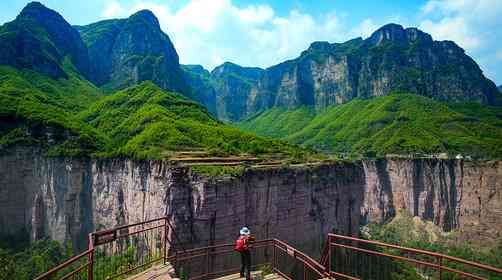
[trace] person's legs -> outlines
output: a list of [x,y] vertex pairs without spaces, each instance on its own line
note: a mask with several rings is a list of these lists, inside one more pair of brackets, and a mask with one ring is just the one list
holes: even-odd
[[246,263],[245,252],[240,252],[241,260],[241,264],[240,277],[244,277],[245,273]]
[[244,250],[245,266],[246,273],[245,275],[247,280],[250,280],[251,278],[250,274],[251,270],[251,257],[250,252],[251,251],[247,250],[245,252]]

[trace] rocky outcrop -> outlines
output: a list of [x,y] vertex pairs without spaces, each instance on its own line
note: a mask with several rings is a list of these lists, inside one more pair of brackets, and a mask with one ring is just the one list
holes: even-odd
[[110,89],[121,89],[147,80],[151,80],[160,87],[164,89],[182,93],[191,97],[191,90],[186,82],[179,64],[179,57],[169,37],[161,30],[158,20],[150,10],[142,10],[125,19],[102,21],[85,26],[76,27],[80,32],[88,48],[93,75],[90,80],[98,86],[103,86]]
[[412,215],[433,222],[445,231],[458,230],[462,238],[470,240],[482,240],[500,238],[502,229],[502,162],[498,161],[482,163],[458,160],[395,160],[363,161],[366,178],[365,201],[361,211],[364,221],[387,222],[399,211],[405,211]]
[[210,77],[210,72],[202,67],[201,65],[181,65],[182,69],[184,73],[185,79],[190,86],[192,90],[194,100],[198,101],[199,103],[204,105],[207,109],[213,116],[217,116],[216,109],[217,111],[216,98],[216,90]]
[[2,235],[28,231],[32,239],[47,237],[63,241],[72,241],[77,249],[86,247],[86,234],[91,231],[150,219],[166,215],[170,216],[182,241],[194,246],[231,242],[242,225],[248,225],[259,238],[275,237],[284,239],[312,254],[318,254],[325,234],[332,231],[353,236],[358,233],[359,226],[368,222],[386,222],[399,211],[405,211],[441,226],[445,230],[457,230],[467,239],[495,239],[502,231],[502,162],[475,163],[458,160],[389,160],[326,164],[317,166],[262,169],[249,169],[239,178],[214,178],[202,177],[185,168],[162,161],[135,161],[120,159],[96,160],[77,158],[47,158],[32,148],[18,147],[0,156],[0,231]]
[[358,38],[342,43],[315,42],[297,58],[265,69],[256,82],[252,82],[246,91],[239,87],[228,87],[229,92],[226,96],[232,96],[237,101],[224,99],[217,101],[217,107],[226,107],[227,111],[234,109],[244,113],[241,117],[235,115],[233,120],[239,120],[275,106],[285,107],[291,109],[307,105],[322,109],[330,105],[344,103],[356,98],[367,98],[386,95],[393,91],[403,91],[430,97],[439,101],[458,102],[471,101],[491,105],[502,105],[502,98],[494,83],[486,78],[474,60],[467,55],[462,48],[451,41],[434,41],[431,36],[415,28],[405,28],[396,24],[388,24],[377,30],[367,39]]
[[240,120],[252,113],[252,109],[249,106],[249,100],[252,100],[257,93],[256,85],[264,73],[264,69],[253,67],[243,67],[230,62],[226,62],[209,72],[199,65],[183,65],[185,76],[191,87],[194,93],[195,99],[205,105],[208,109],[211,112],[221,120],[232,122]]

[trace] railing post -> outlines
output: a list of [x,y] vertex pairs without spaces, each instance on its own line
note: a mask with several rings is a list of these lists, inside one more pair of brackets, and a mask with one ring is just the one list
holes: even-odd
[[94,245],[93,236],[91,232],[88,236],[88,249],[90,249],[90,251],[88,257],[88,267],[87,272],[88,276],[87,279],[89,280],[93,280],[93,273],[94,255]]
[[272,242],[273,248],[273,253],[272,268],[274,272],[277,268],[276,251],[276,241],[274,238]]
[[439,279],[441,280],[442,278],[442,262],[443,264],[442,259],[443,259],[442,256],[438,256],[437,259],[437,260],[439,267]]
[[166,218],[165,216],[164,221],[164,256],[163,254],[164,261],[164,265],[167,264],[167,244],[168,236],[167,238],[168,232],[167,216]]
[[210,249],[208,248],[206,248],[206,275],[208,280],[209,278],[209,277],[210,271],[209,273],[210,265]]
[[328,246],[328,260],[326,270],[327,273],[330,274],[332,267],[332,262],[331,245],[331,237],[332,236],[328,235],[328,240],[327,238]]
[[305,261],[303,266],[304,268],[303,279],[306,280],[307,280],[307,267],[305,263]]

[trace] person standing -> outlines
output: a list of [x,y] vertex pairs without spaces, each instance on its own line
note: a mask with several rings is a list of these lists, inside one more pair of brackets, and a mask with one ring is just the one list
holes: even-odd
[[250,275],[251,271],[251,260],[250,247],[251,243],[250,240],[250,236],[251,232],[247,227],[243,227],[240,231],[240,235],[236,242],[235,246],[235,250],[240,253],[241,259],[241,263],[240,278],[245,276],[247,280],[251,279]]

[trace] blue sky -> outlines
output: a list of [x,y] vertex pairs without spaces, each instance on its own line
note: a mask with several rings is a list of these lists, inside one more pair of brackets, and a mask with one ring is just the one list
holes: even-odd
[[[139,9],[151,9],[158,17],[162,28],[171,38],[179,54],[181,63],[202,64],[209,70],[225,61],[230,61],[246,66],[254,66],[267,67],[288,59],[295,58],[315,40],[341,42],[359,36],[365,38],[382,25],[391,22],[417,27],[431,34],[435,40],[453,40],[478,62],[486,75],[498,84],[502,83],[502,0],[444,0],[366,1],[356,0],[350,1],[326,0],[308,1],[294,0],[288,1],[238,0],[98,0],[76,1],[42,0],[43,4],[58,11],[72,24],[86,24],[104,19],[126,17]],[[11,21],[28,1],[12,0],[1,0],[0,5],[0,23]]]

